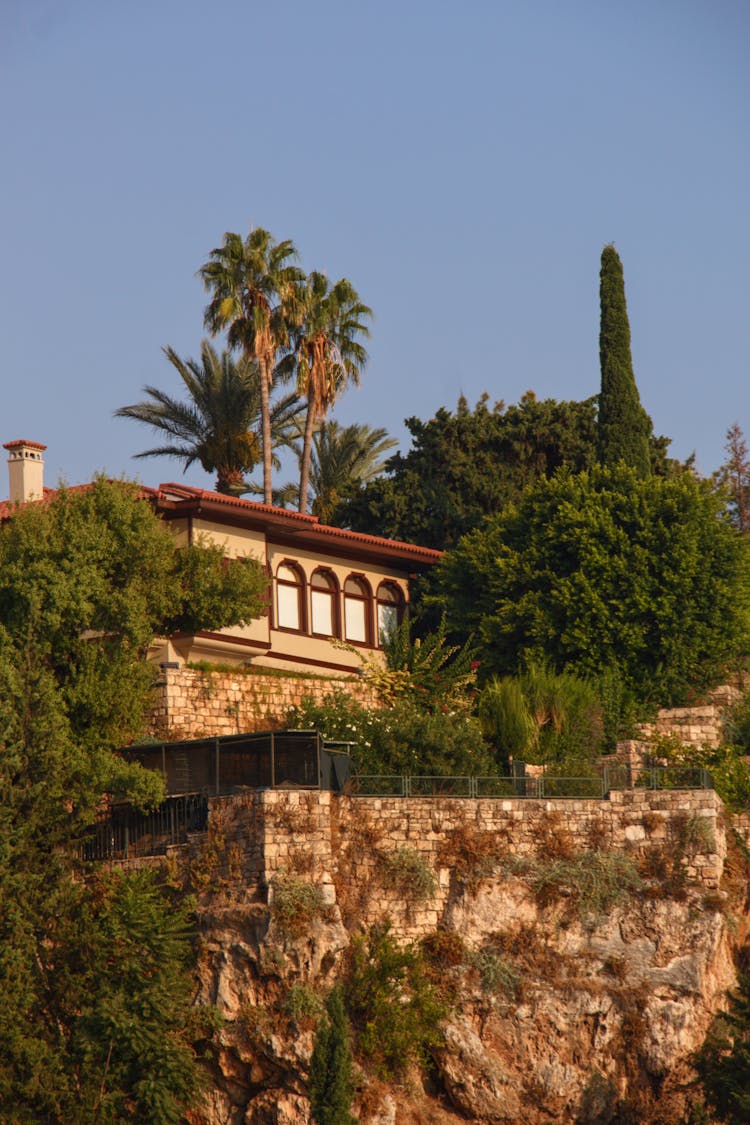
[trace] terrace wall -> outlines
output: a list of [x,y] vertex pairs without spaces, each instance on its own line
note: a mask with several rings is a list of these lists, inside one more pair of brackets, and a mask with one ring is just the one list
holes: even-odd
[[[455,875],[453,857],[458,855],[460,839],[494,839],[501,854],[520,858],[536,854],[541,840],[565,841],[576,852],[596,847],[625,851],[637,859],[651,850],[669,847],[682,826],[702,820],[707,827],[694,835],[700,844],[685,860],[687,879],[705,891],[718,890],[726,852],[723,804],[713,791],[613,791],[608,800],[564,800],[342,797],[326,792],[266,790],[210,799],[209,836],[218,863],[210,878],[211,888],[221,886],[233,901],[272,897],[275,876],[293,874],[321,887],[327,903],[337,903],[365,926],[390,916],[395,932],[412,939],[434,931],[446,907]],[[436,894],[423,905],[412,907],[398,891],[383,886],[382,874],[388,855],[401,849],[417,852],[436,879]],[[198,863],[202,844],[198,839],[190,846]]]
[[286,714],[307,696],[319,703],[341,690],[367,707],[379,706],[374,691],[358,677],[314,677],[271,675],[248,672],[205,672],[181,667],[177,668],[162,668],[155,686],[156,696],[151,727],[155,736],[173,741],[185,739],[278,729],[284,726]]

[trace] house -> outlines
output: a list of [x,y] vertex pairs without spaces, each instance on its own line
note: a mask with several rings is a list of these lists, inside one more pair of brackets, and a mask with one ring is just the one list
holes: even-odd
[[[181,543],[207,542],[221,546],[227,559],[257,558],[268,576],[270,591],[267,613],[248,625],[213,633],[181,634],[155,643],[150,657],[160,663],[205,661],[241,664],[245,663],[332,675],[356,671],[362,657],[382,653],[382,637],[402,619],[409,602],[409,578],[425,572],[441,558],[440,551],[324,525],[317,517],[171,482],[142,490]],[[26,441],[7,442],[9,475],[9,504],[5,508],[53,494],[43,484],[43,444]]]

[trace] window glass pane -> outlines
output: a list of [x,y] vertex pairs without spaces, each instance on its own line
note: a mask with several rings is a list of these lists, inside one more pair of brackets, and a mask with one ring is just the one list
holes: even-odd
[[366,602],[349,597],[345,597],[345,616],[346,638],[348,640],[364,643],[367,639],[366,624]]
[[398,625],[398,609],[397,605],[378,603],[378,629],[379,639],[381,643],[391,635]]
[[277,579],[298,584],[299,580],[298,574],[289,566],[279,565],[277,572]]
[[333,600],[330,593],[313,589],[311,593],[312,627],[314,633],[330,636],[334,635],[333,622]]
[[282,628],[300,629],[299,605],[298,586],[277,585],[278,626]]
[[334,583],[331,577],[324,572],[316,571],[313,575],[311,581],[311,586],[314,588],[329,590],[334,589]]

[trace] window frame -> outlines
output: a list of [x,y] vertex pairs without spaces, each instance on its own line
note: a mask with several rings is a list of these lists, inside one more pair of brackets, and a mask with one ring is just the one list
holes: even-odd
[[[377,647],[383,648],[383,641],[381,635],[380,612],[381,606],[395,609],[396,615],[396,629],[403,622],[406,610],[406,599],[403,591],[399,585],[391,580],[384,580],[379,584],[376,594]],[[384,590],[391,590],[395,595],[393,600],[383,598],[380,593]]]
[[[344,618],[343,636],[345,641],[352,644],[367,647],[373,647],[372,640],[373,635],[372,616],[372,610],[373,598],[371,585],[365,575],[360,572],[351,572],[347,577],[342,585]],[[363,605],[364,617],[364,628],[365,636],[362,640],[349,637],[347,626],[347,605],[349,601]],[[359,588],[363,592],[355,594],[347,591],[346,587],[350,581],[356,583]]]
[[[341,635],[340,612],[339,608],[340,596],[340,588],[336,575],[329,567],[319,566],[311,573],[309,581],[309,634],[314,637],[323,638],[335,637],[339,639]],[[325,594],[327,590],[330,597],[332,632],[315,630],[314,593]],[[321,576],[328,580],[329,584],[325,587],[315,587],[315,576]]]
[[[294,560],[284,559],[277,566],[275,575],[274,620],[274,627],[281,631],[292,633],[307,633],[305,588],[306,584],[305,574],[299,565]],[[279,590],[280,586],[288,590],[293,589],[297,590],[297,614],[298,626],[293,626],[281,624],[279,608]],[[279,572],[283,567],[297,576],[295,582],[279,577]]]

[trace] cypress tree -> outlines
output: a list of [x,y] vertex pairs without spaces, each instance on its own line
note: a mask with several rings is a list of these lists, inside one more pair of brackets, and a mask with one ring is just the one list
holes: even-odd
[[601,389],[599,398],[597,439],[598,455],[601,464],[613,467],[622,461],[644,478],[650,476],[649,438],[652,431],[651,419],[641,405],[633,371],[622,262],[612,244],[604,247],[601,257],[600,286],[600,349]]
[[327,1018],[322,1021],[316,1035],[310,1070],[310,1096],[313,1119],[319,1125],[355,1125],[356,1121],[350,1111],[354,1090],[348,1023],[344,1009],[342,990],[340,984],[332,990],[327,1003]]

